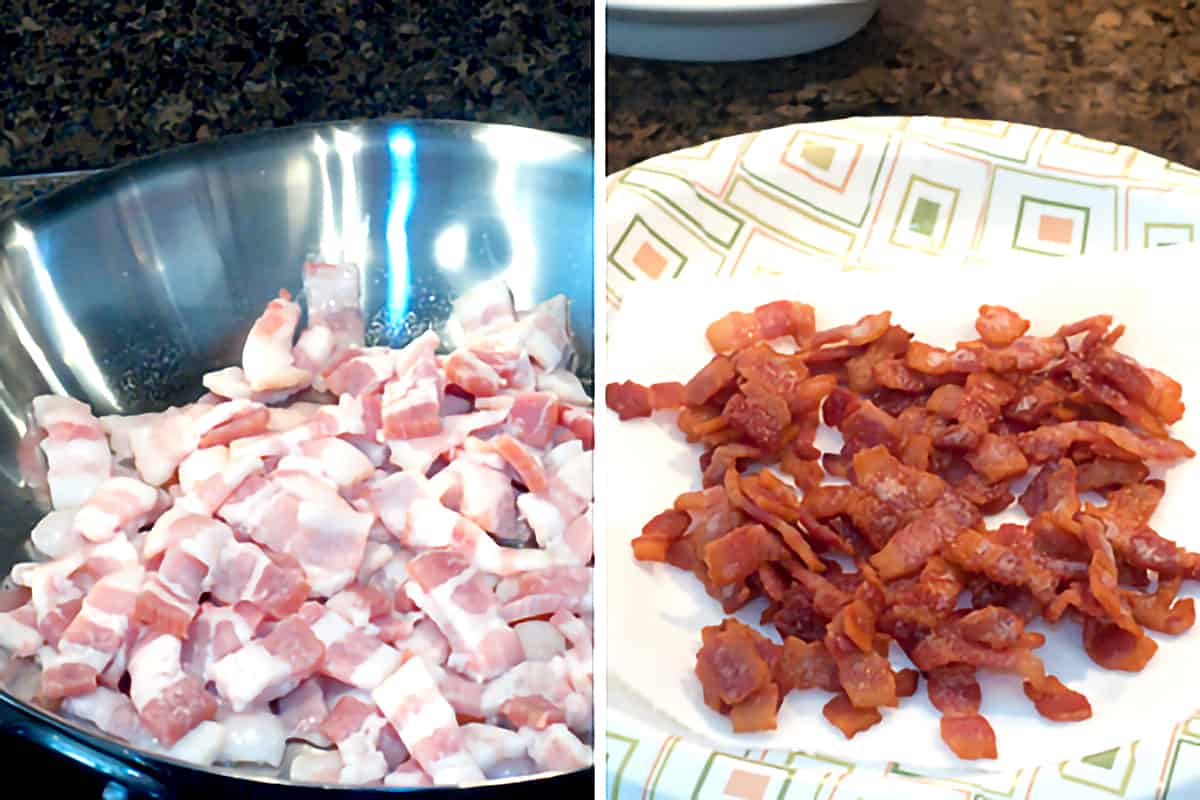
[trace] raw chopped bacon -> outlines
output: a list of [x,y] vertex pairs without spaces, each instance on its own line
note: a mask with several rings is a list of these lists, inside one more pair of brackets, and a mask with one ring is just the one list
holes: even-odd
[[33,400],[33,415],[35,423],[46,433],[40,444],[48,464],[46,476],[53,505],[57,509],[75,508],[82,505],[111,474],[113,463],[103,428],[86,405],[71,398],[52,396],[41,396]]
[[324,656],[319,669],[321,673],[351,686],[368,691],[375,688],[400,665],[402,659],[400,653],[362,628],[354,626],[339,614],[311,601],[301,608],[298,614],[308,625],[324,647]]
[[217,710],[217,700],[205,690],[201,679],[181,671],[181,640],[169,635],[161,635],[144,641],[138,645],[129,661],[129,673],[131,678],[130,697],[144,727],[162,744],[169,747],[202,722],[214,718]]
[[519,636],[499,614],[500,604],[485,576],[455,552],[429,551],[415,558],[407,564],[412,581],[407,584],[407,592],[415,604],[430,617],[446,635],[452,650],[448,663],[450,667],[477,680],[487,680],[504,672],[522,661],[524,655]]
[[244,710],[254,702],[264,702],[284,696],[315,672],[322,662],[325,654],[325,648],[309,626],[298,616],[292,616],[280,621],[264,638],[254,640],[213,663],[208,671],[220,696],[236,711]]
[[[241,363],[205,373],[201,398],[160,412],[96,419],[86,405],[66,397],[39,397],[18,455],[23,476],[54,508],[30,533],[37,560],[12,567],[12,589],[0,590],[0,650],[41,666],[38,700],[140,747],[199,764],[287,765],[292,779],[343,785],[408,787],[472,783],[590,764],[592,735],[592,453],[594,425],[590,399],[575,373],[567,305],[562,297],[518,313],[504,284],[485,286],[463,298],[448,326],[457,349],[440,355],[441,338],[430,329],[400,348],[365,344],[358,267],[312,262],[303,268],[308,324],[298,332],[301,308],[286,292],[270,302],[245,339]],[[1163,595],[1131,603],[1143,618],[1180,620]],[[662,407],[678,407],[684,387],[664,385],[655,394]]]
[[247,381],[253,391],[274,391],[306,386],[311,380],[312,374],[296,367],[292,353],[293,338],[301,315],[300,305],[292,302],[287,292],[283,291],[279,297],[271,301],[261,317],[255,322],[247,336],[242,355],[242,366]]
[[[627,380],[606,386],[606,404],[621,421],[674,410],[676,426],[697,449],[701,490],[683,494],[632,538],[633,557],[689,571],[729,615],[760,597],[766,603],[759,624],[774,627],[783,644],[732,618],[702,630],[695,670],[706,705],[729,717],[734,732],[774,729],[778,707],[789,691],[816,689],[835,693],[822,712],[848,738],[882,721],[880,709],[914,693],[923,673],[946,746],[963,759],[996,758],[996,734],[981,713],[980,669],[1018,678],[1038,714],[1067,723],[1091,717],[1090,701],[1048,673],[1036,652],[1046,639],[1026,626],[1035,619],[1081,621],[1084,651],[1102,668],[1141,671],[1160,646],[1145,629],[1177,636],[1195,625],[1195,603],[1177,596],[1183,581],[1200,578],[1200,554],[1190,553],[1151,528],[1151,519],[1166,486],[1149,472],[1195,454],[1168,430],[1183,415],[1182,389],[1176,381],[1113,349],[1125,330],[1103,314],[1066,325],[1047,336],[1030,335],[1031,323],[1009,308],[984,304],[974,321],[979,338],[944,349],[918,340],[884,312],[818,331],[811,307],[788,300],[717,319],[705,331],[714,356],[688,380],[644,386]],[[518,500],[540,541],[557,520],[535,489]],[[1034,471],[1018,502],[1030,520],[989,529],[987,519],[1017,500],[1013,486]],[[509,618],[532,618],[552,604],[532,592],[503,609]],[[534,648],[564,662],[571,654],[532,627],[527,635]],[[822,453],[815,445],[821,423],[841,434],[841,451]],[[894,669],[886,655],[894,641],[920,671]],[[509,710],[539,725],[545,718],[514,700]],[[1104,493],[1106,503],[1086,503],[1086,491]],[[850,571],[832,553],[854,558]]]
[[419,656],[409,660],[371,694],[375,703],[394,727],[414,759],[431,777],[434,785],[458,785],[483,781],[484,775],[466,748],[453,709],[442,695],[432,675]]

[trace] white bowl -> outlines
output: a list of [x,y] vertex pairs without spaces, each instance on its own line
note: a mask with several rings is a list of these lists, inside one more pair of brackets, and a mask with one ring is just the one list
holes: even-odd
[[773,58],[809,52],[827,47],[845,40],[864,27],[879,6],[878,0],[609,0],[607,4],[607,51],[615,55],[667,60],[694,61],[741,61]]

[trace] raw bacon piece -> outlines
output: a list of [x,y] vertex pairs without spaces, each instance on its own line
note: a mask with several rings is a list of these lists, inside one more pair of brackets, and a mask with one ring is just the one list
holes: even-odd
[[280,621],[263,639],[257,639],[212,664],[209,673],[221,697],[236,711],[243,711],[255,702],[264,702],[284,696],[295,688],[318,668],[324,655],[324,646],[299,616],[292,616]]
[[42,675],[42,694],[48,698],[64,697],[82,693],[89,684],[94,688],[99,675],[122,646],[134,612],[144,570],[139,565],[102,578],[88,592],[78,613],[63,632],[58,642],[58,653],[53,664],[47,666]]
[[64,699],[62,709],[67,714],[91,723],[104,732],[136,744],[141,744],[149,739],[149,734],[142,725],[138,713],[129,697],[123,693],[101,686],[92,692]]
[[294,613],[306,599],[309,589],[303,570],[293,557],[277,554],[268,554],[251,542],[236,542],[225,547],[222,551],[212,586],[213,597],[226,604],[233,604],[242,601],[248,602],[270,617],[280,619]]
[[566,771],[584,769],[592,764],[592,749],[585,745],[569,730],[565,724],[558,723],[541,730],[522,728],[519,732],[526,743],[530,757],[539,768],[546,771]]
[[346,785],[362,785],[381,780],[389,772],[387,762],[380,750],[380,737],[387,723],[374,706],[350,696],[340,698],[321,725],[321,732],[336,745],[341,758],[341,768],[337,782]]
[[483,781],[483,773],[466,749],[453,709],[440,692],[431,673],[419,656],[409,660],[371,694],[375,703],[395,728],[414,759],[431,777],[435,785],[460,785]]
[[114,477],[99,485],[89,500],[80,507],[74,518],[74,529],[85,539],[94,543],[107,542],[119,533],[131,533],[144,526],[156,508],[159,498],[157,490],[135,479],[123,477]]
[[396,376],[384,385],[382,408],[383,422],[382,436],[387,440],[414,439],[436,435],[442,429],[439,413],[444,390],[444,379],[437,365],[434,354],[439,343],[437,335],[431,331],[427,331],[395,354]]
[[299,610],[299,617],[306,622],[324,647],[324,657],[319,669],[321,673],[354,687],[369,691],[374,689],[400,665],[402,659],[400,653],[363,629],[354,627],[341,616],[317,603],[309,602]]
[[40,445],[48,461],[47,479],[53,504],[56,509],[74,508],[82,505],[112,473],[112,459],[103,428],[85,404],[68,397],[45,395],[33,399],[33,412],[35,423],[47,433]]
[[412,601],[433,619],[449,640],[452,650],[448,666],[476,680],[485,680],[495,677],[521,662],[524,655],[519,636],[499,615],[500,604],[487,580],[461,556],[452,552],[429,551],[418,556],[408,563],[409,573],[413,580],[406,587]]
[[264,312],[254,324],[247,336],[242,355],[242,367],[251,389],[256,392],[282,390],[307,385],[312,379],[311,373],[295,367],[292,352],[293,339],[301,312],[299,305],[291,301],[287,292],[283,291],[279,297],[271,301]]
[[144,727],[162,744],[169,747],[202,722],[214,718],[217,710],[217,700],[206,691],[197,677],[183,673],[181,666],[181,644],[179,639],[168,635],[161,635],[139,643],[130,659],[129,670],[131,680],[130,697]]
[[320,730],[321,725],[327,717],[329,712],[322,689],[314,677],[301,682],[298,687],[277,701],[280,720],[284,727],[286,737],[290,739],[300,739],[318,746],[328,745],[328,739]]

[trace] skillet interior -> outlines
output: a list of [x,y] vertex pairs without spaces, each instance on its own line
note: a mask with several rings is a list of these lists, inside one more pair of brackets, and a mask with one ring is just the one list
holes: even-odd
[[[194,399],[203,392],[199,378],[212,368],[238,363],[242,339],[265,303],[283,287],[298,295],[302,262],[310,256],[354,261],[362,266],[369,343],[399,345],[426,328],[444,323],[454,297],[481,280],[504,275],[521,307],[564,292],[570,299],[581,373],[590,392],[593,348],[593,181],[591,145],[582,139],[509,127],[449,122],[381,122],[296,127],[193,146],[96,176],[0,221],[0,575],[31,556],[26,537],[45,509],[24,484],[18,460],[32,397],[51,391],[90,402],[97,414],[149,412]],[[0,723],[59,749],[111,756],[154,767],[262,780],[259,773],[222,768],[200,771],[128,749],[117,741],[29,707],[0,687]]]

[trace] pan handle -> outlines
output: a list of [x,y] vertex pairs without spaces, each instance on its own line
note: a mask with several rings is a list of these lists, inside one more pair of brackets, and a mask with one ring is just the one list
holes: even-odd
[[[95,782],[99,800],[170,800],[172,793],[158,780],[136,766],[89,745],[84,740],[66,732],[54,724],[36,718],[17,707],[12,699],[0,691],[0,741],[9,738],[18,740],[45,751],[38,757],[54,756],[77,765],[75,769]],[[0,745],[7,752],[12,752],[7,745]],[[54,787],[52,783],[46,787],[53,792]]]

